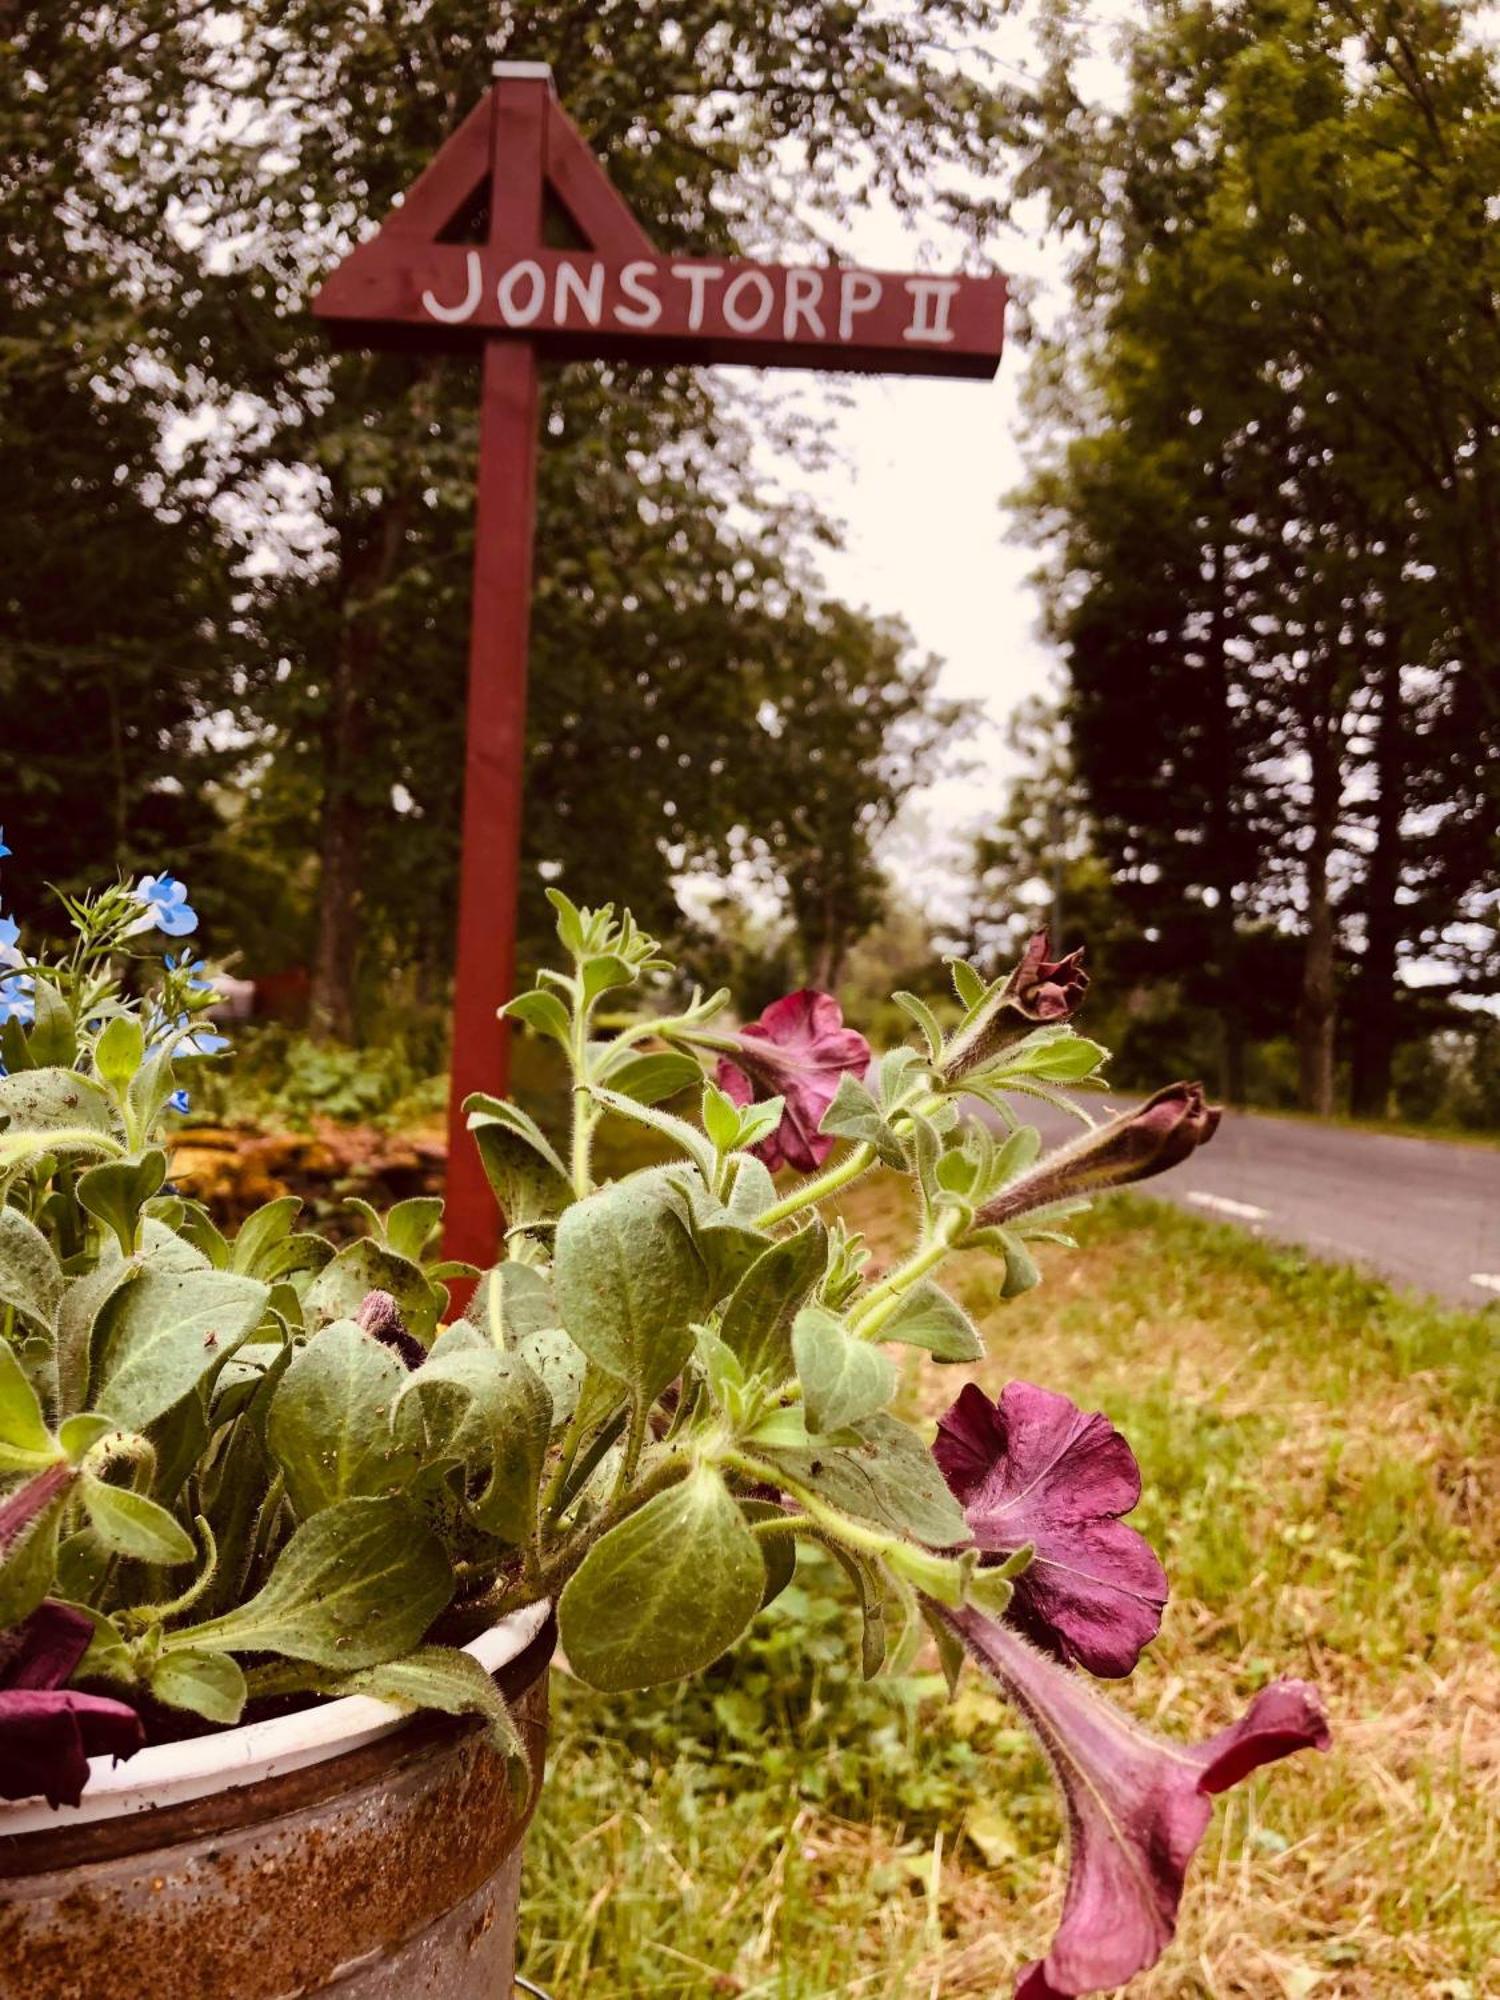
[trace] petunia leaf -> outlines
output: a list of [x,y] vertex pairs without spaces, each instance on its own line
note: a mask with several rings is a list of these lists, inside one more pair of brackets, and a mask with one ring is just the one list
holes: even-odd
[[692,1325],[704,1307],[704,1269],[660,1171],[647,1170],[619,1180],[566,1210],[558,1225],[553,1285],[564,1328],[583,1352],[602,1369],[628,1385],[641,1402],[652,1402],[680,1371],[693,1347]]
[[851,1427],[883,1409],[895,1392],[897,1377],[893,1364],[880,1349],[852,1335],[837,1315],[815,1306],[798,1312],[793,1325],[792,1346],[810,1435],[824,1435]]
[[303,1522],[283,1548],[268,1581],[252,1599],[217,1618],[167,1634],[165,1651],[209,1649],[235,1653],[271,1652],[346,1671],[377,1664],[416,1647],[453,1593],[453,1576],[442,1545],[415,1507],[401,1497],[341,1499]]
[[594,1544],[564,1589],[559,1604],[560,1637],[570,1665],[587,1684],[606,1692],[622,1692],[682,1678],[713,1662],[739,1638],[759,1609],[766,1585],[766,1569],[756,1537],[719,1473],[700,1465],[678,1484],[654,1496]]

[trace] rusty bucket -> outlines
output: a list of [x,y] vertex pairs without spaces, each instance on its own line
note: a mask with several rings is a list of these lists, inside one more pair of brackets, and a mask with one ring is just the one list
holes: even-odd
[[[126,1765],[101,1769],[79,1808],[52,1814],[43,1806],[0,1807],[0,2000],[279,2000],[324,1993],[357,2000],[510,2000],[521,1853],[528,1812],[513,1799],[505,1765],[477,1721],[426,1715],[404,1719],[385,1705],[355,1698],[302,1712],[313,1724],[298,1743],[285,1718],[144,1751]],[[544,1756],[550,1625],[536,1606],[471,1647],[507,1692],[528,1747],[536,1797]],[[220,1755],[216,1786],[209,1760]]]

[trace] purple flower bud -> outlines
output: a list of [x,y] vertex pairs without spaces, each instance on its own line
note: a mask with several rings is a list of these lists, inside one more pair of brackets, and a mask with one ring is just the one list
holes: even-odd
[[873,1054],[863,1035],[845,1026],[840,1006],[832,995],[805,988],[775,1002],[731,1040],[734,1048],[718,1062],[717,1084],[739,1106],[779,1096],[786,1100],[778,1130],[752,1149],[773,1172],[785,1163],[804,1173],[823,1165],[836,1141],[820,1133],[819,1127],[845,1073],[863,1077]]
[[35,1523],[67,1490],[78,1476],[76,1467],[61,1459],[34,1475],[0,1501],[0,1562]]
[[1070,1838],[1069,1875],[1061,1922],[1046,1957],[1024,1968],[1014,2000],[1061,2000],[1119,1986],[1153,1964],[1173,1937],[1186,1871],[1211,1821],[1211,1798],[1260,1766],[1304,1748],[1327,1749],[1331,1737],[1318,1691],[1302,1681],[1279,1681],[1259,1692],[1241,1719],[1201,1744],[1183,1744],[1158,1737],[1100,1698],[1083,1678],[1046,1658],[1015,1633],[975,1610],[933,1607],[1031,1725],[1048,1757],[1065,1798]]
[[1040,1026],[1067,1023],[1080,1008],[1090,980],[1082,967],[1083,947],[1056,961],[1047,961],[1048,938],[1045,931],[1032,936],[1020,961],[1005,983],[947,1049],[940,1073],[950,1085],[986,1066],[1004,1050]]
[[389,1292],[373,1288],[364,1297],[355,1315],[356,1323],[367,1333],[397,1354],[410,1371],[420,1367],[427,1357],[427,1351],[420,1341],[406,1329],[397,1301]]
[[1043,1157],[1034,1167],[977,1212],[976,1225],[1002,1224],[1039,1207],[1150,1178],[1183,1162],[1219,1128],[1221,1108],[1207,1104],[1201,1083],[1179,1082],[1160,1091],[1142,1105]]
[[940,1420],[932,1453],[965,1514],[982,1560],[1002,1561],[1029,1543],[1035,1551],[1031,1563],[1016,1579],[1007,1619],[1058,1659],[1110,1678],[1127,1675],[1158,1630],[1168,1591],[1166,1575],[1145,1537],[1118,1518],[1138,1504],[1141,1488],[1139,1468],[1127,1439],[1101,1414],[1085,1415],[1065,1396],[1019,1381],[1010,1383],[993,1405],[978,1386],[970,1383]]

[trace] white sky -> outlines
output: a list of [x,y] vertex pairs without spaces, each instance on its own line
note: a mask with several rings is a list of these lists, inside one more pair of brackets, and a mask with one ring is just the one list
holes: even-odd
[[[1020,389],[1027,356],[1011,343],[992,382],[892,377],[841,377],[832,396],[803,374],[776,378],[808,409],[833,419],[831,465],[822,474],[780,469],[844,528],[844,546],[820,564],[831,593],[877,614],[899,614],[913,631],[919,650],[940,656],[943,693],[983,703],[983,721],[956,753],[961,770],[916,794],[891,836],[886,857],[900,884],[941,916],[961,913],[968,836],[1002,808],[1006,776],[1016,768],[1004,742],[1004,721],[1022,699],[1061,686],[1060,659],[1040,633],[1041,602],[1029,579],[1039,553],[1014,538],[1014,521],[1001,499],[1021,482]],[[831,232],[825,216],[818,225],[849,262],[876,269],[977,269],[963,242],[904,223],[893,211],[870,210]],[[1030,282],[1032,313],[1042,320],[1066,306],[1062,246],[1037,227],[989,246],[993,267]],[[1110,53],[1117,29],[1136,9],[1136,0],[1095,0],[1096,44],[1080,75],[1088,95],[1109,101],[1120,96],[1124,80]],[[984,39],[1010,82],[1036,70],[1024,7]]]

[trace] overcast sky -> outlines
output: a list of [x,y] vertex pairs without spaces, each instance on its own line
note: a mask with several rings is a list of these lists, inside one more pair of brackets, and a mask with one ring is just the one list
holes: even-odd
[[[1013,761],[1004,748],[1004,722],[1020,699],[1059,686],[1058,655],[1039,635],[1040,599],[1028,579],[1039,554],[1017,540],[1002,497],[1022,479],[1019,392],[1026,356],[1012,343],[993,382],[842,377],[832,399],[807,375],[779,377],[802,405],[832,419],[833,464],[822,475],[793,475],[844,528],[844,546],[821,563],[830,590],[850,603],[904,618],[922,649],[943,659],[943,692],[983,703],[984,722],[958,753],[969,769],[918,794],[892,840],[888,860],[902,884],[949,915],[963,906],[954,868],[962,867],[968,834],[999,809]],[[889,210],[852,216],[836,235],[847,260],[878,269],[976,268],[962,243],[904,223]],[[1031,308],[1043,319],[1066,304],[1061,246],[1044,236],[1039,227],[1010,235],[991,249],[995,266],[1037,288]],[[1135,9],[1135,0],[1095,0],[1096,47],[1083,79],[1090,96],[1117,98],[1123,81],[1110,52],[1117,28]],[[1034,68],[1023,10],[987,38],[1009,81]]]

